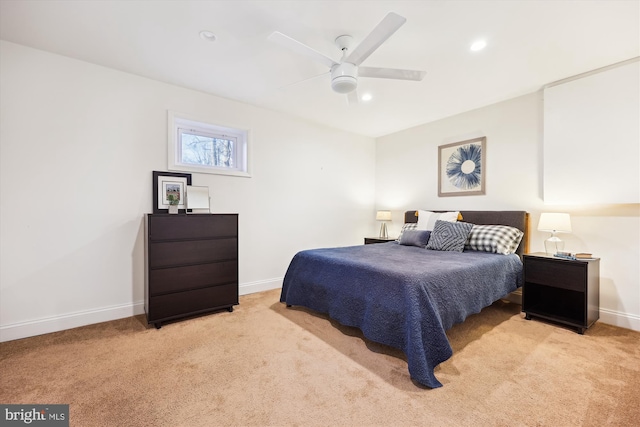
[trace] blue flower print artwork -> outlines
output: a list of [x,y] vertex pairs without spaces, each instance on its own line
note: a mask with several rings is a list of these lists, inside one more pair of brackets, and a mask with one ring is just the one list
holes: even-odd
[[472,190],[481,185],[482,164],[481,166],[482,151],[481,146],[469,144],[460,147],[452,153],[447,162],[446,169],[446,173],[449,180],[456,187],[465,190]]
[[441,146],[439,146],[438,193],[438,197],[451,196],[478,195],[485,195],[485,169],[486,151],[485,149],[486,137],[482,137]]

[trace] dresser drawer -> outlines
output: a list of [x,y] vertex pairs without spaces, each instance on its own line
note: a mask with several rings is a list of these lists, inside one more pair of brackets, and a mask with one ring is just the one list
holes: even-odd
[[149,268],[167,267],[189,265],[213,262],[222,260],[237,259],[237,238],[225,238],[223,239],[187,241],[159,242],[149,244]]
[[238,279],[238,264],[237,260],[226,261],[206,264],[156,269],[149,270],[149,291],[151,296],[161,295],[166,293],[199,288],[215,285],[231,283],[237,283]]
[[222,285],[189,291],[150,297],[149,302],[148,320],[150,323],[164,319],[185,315],[196,314],[200,312],[228,307],[238,303],[238,288],[237,284],[230,284],[228,285]]
[[540,284],[553,287],[577,291],[584,292],[587,272],[586,263],[574,261],[550,260],[525,256],[524,261],[524,280],[528,283]]
[[149,217],[149,238],[151,242],[170,240],[203,239],[237,236],[238,230],[238,216],[234,214],[218,214],[214,215],[202,214],[196,214],[190,215],[154,215]]

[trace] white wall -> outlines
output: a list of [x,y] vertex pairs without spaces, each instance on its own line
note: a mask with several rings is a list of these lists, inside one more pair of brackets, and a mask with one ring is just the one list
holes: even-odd
[[210,186],[213,212],[235,212],[240,214],[240,294],[279,287],[291,257],[297,250],[323,246],[360,244],[363,237],[375,231],[374,200],[375,145],[372,139],[311,124],[282,114],[2,41],[0,54],[0,341],[8,340],[141,313],[143,296],[143,214],[152,210],[151,171],[167,169],[167,109],[238,126],[252,131],[252,178],[193,174],[193,185]]
[[[543,90],[544,116],[544,202],[582,204],[596,201],[609,204],[640,204],[640,74],[640,57],[549,85]],[[599,146],[603,141],[606,145],[606,150],[590,150],[585,147]],[[579,162],[574,158],[579,154]],[[609,177],[603,181],[602,176]]]
[[[389,228],[390,235],[397,234],[402,223],[402,215],[405,210],[420,209],[482,210],[487,209],[525,210],[530,213],[531,239],[530,252],[544,251],[544,240],[549,236],[536,230],[540,212],[570,212],[574,233],[561,235],[566,242],[565,250],[591,252],[601,258],[601,274],[600,289],[601,321],[640,331],[640,208],[639,204],[598,206],[580,205],[545,205],[542,198],[543,179],[542,146],[542,93],[535,93],[378,138],[376,145],[376,209],[393,209],[394,222]],[[438,145],[469,139],[478,136],[487,136],[486,163],[486,195],[437,198]],[[606,147],[592,146],[583,149],[604,152]],[[576,153],[573,161],[580,162],[580,153]]]
[[[640,209],[638,205],[580,206],[545,206],[542,201],[542,104],[539,92],[383,137],[376,140],[318,126],[285,115],[2,41],[0,45],[0,341],[8,340],[141,313],[143,294],[143,213],[151,211],[151,170],[166,170],[167,109],[252,129],[252,178],[193,174],[193,184],[210,186],[214,212],[240,213],[240,294],[279,287],[289,261],[297,250],[313,247],[361,244],[363,236],[376,234],[378,225],[373,221],[375,209],[393,209],[394,217],[389,234],[398,233],[405,209],[525,209],[531,213],[532,251],[541,251],[546,235],[534,230],[541,211],[570,211],[574,233],[565,236],[568,250],[592,252],[601,258],[601,321],[640,330]],[[487,195],[437,198],[437,146],[478,136],[487,136]]]

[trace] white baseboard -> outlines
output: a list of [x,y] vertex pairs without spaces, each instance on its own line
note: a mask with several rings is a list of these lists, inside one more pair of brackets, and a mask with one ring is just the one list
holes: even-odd
[[280,288],[282,287],[283,278],[276,278],[268,279],[246,283],[239,286],[239,295],[244,295]]
[[[10,341],[60,331],[107,321],[144,314],[144,301],[135,303],[113,306],[50,317],[0,326],[0,342]],[[239,295],[244,295],[274,289],[282,287],[282,277],[264,280],[239,285]]]
[[[144,314],[144,301],[134,303],[108,307],[29,321],[0,326],[0,342],[15,340],[74,328],[107,321]],[[600,322],[640,332],[640,316],[600,308]],[[245,295],[280,288],[283,278],[273,278],[264,280],[246,283],[239,286],[239,295]],[[514,296],[519,296],[517,290]]]
[[0,326],[0,342],[8,341],[30,337],[74,328],[107,321],[138,315],[144,313],[144,302],[137,302],[137,303],[106,307],[98,309],[72,313],[29,321],[16,323],[4,326]]
[[600,308],[600,317],[599,321],[608,324],[640,332],[640,316],[606,309]]

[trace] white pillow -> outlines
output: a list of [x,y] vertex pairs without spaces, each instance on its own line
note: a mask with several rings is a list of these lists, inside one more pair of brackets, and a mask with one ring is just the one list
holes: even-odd
[[418,210],[418,224],[417,229],[422,230],[426,230],[433,231],[435,223],[438,220],[450,222],[457,222],[459,212],[457,211],[437,213],[429,211]]

